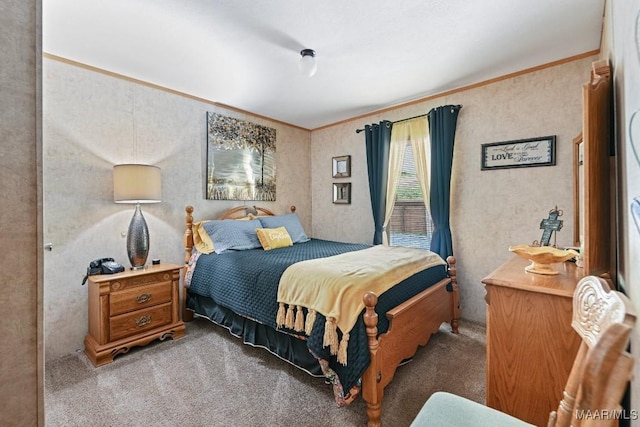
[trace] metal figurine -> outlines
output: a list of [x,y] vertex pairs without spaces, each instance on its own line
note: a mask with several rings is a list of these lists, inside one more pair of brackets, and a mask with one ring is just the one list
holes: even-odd
[[549,211],[549,216],[547,219],[543,219],[540,224],[540,229],[543,229],[543,234],[539,243],[536,239],[531,246],[549,246],[552,234],[554,238],[554,242],[553,247],[557,247],[557,234],[553,234],[554,231],[558,231],[562,228],[563,224],[563,220],[557,219],[563,215],[563,210],[558,210],[557,206]]

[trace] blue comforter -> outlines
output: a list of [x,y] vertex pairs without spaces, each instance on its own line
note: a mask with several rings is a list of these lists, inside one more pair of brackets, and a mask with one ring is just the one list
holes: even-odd
[[[256,249],[240,251],[229,251],[219,254],[199,255],[190,283],[189,292],[213,299],[218,304],[228,308],[240,315],[276,329],[275,321],[278,307],[277,294],[279,279],[287,267],[296,262],[311,259],[321,258],[364,249],[371,245],[344,243],[314,239],[285,248],[267,251]],[[361,318],[351,332],[348,347],[348,366],[343,366],[337,362],[322,345],[324,330],[324,321],[316,321],[314,330],[307,340],[307,346],[315,356],[329,361],[329,367],[336,372],[345,391],[356,385],[370,362],[365,326]],[[388,321],[384,313],[447,276],[446,266],[436,266],[418,273],[397,285],[380,296],[376,309],[379,315],[378,329],[380,334],[388,330]]]

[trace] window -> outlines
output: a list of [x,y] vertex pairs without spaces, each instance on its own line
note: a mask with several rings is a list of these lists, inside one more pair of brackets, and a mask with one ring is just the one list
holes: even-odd
[[413,151],[410,143],[406,143],[404,157],[401,174],[397,186],[396,200],[388,228],[389,236],[389,245],[394,246],[406,246],[426,249],[430,249],[433,227],[429,210],[425,205],[416,173]]

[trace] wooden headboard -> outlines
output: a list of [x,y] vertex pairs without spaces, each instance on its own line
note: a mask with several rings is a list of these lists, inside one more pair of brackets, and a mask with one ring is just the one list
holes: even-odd
[[217,218],[220,219],[235,219],[248,217],[253,216],[273,216],[275,215],[272,211],[268,209],[255,206],[239,206],[230,209],[226,211]]

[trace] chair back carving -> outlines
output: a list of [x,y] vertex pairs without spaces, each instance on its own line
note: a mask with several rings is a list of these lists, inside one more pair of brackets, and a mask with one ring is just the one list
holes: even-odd
[[636,315],[630,301],[624,294],[612,290],[604,279],[594,276],[587,276],[580,281],[574,293],[572,326],[583,340],[573,365],[558,409],[550,414],[548,427],[582,426],[593,425],[604,426],[615,425],[622,413],[619,404],[632,373],[633,359],[626,351],[634,324]]
[[626,308],[624,302],[621,297],[622,293],[609,291],[608,284],[602,279],[592,276],[588,276],[581,281],[574,294],[573,303],[573,317],[572,326],[585,342],[589,348],[592,348],[598,341],[602,333],[610,326],[615,323],[622,323],[626,315]]

